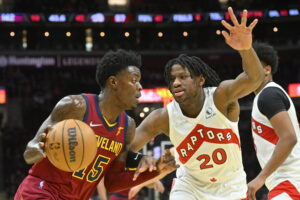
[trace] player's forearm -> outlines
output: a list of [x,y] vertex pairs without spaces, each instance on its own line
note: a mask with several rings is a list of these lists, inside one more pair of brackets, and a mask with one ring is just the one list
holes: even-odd
[[260,173],[259,176],[263,177],[265,179],[271,175],[286,159],[289,155],[294,147],[296,143],[295,144],[294,140],[290,140],[289,138],[284,138],[286,139],[279,139],[273,154],[270,159]]
[[263,68],[259,59],[256,53],[253,48],[248,49],[250,50],[243,50],[239,51],[240,55],[242,59],[242,64],[244,72],[247,74],[249,81],[258,86],[260,85],[264,78],[264,75]]
[[110,193],[116,192],[128,189],[135,186],[140,184],[146,181],[154,178],[158,176],[158,172],[154,171],[150,172],[148,171],[141,173],[137,179],[137,180],[133,181],[133,179],[134,171],[125,170],[125,163],[123,162],[115,162],[113,166],[112,165],[108,173],[106,174],[104,183],[107,190]]

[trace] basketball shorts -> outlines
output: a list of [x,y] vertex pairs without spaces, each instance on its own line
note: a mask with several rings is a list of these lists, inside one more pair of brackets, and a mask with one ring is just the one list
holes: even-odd
[[189,178],[183,176],[183,177],[175,179],[173,185],[170,195],[170,200],[181,200],[185,199],[194,200],[222,200],[226,199],[227,200],[247,200],[247,188],[246,179],[232,180],[228,181],[225,183],[199,183],[199,180],[196,184],[194,179],[189,181]]
[[58,200],[59,198],[54,196],[56,195],[50,192],[53,190],[46,184],[46,182],[39,178],[32,176],[31,177],[30,175],[26,177],[20,185],[14,197],[14,200],[31,200],[35,199],[44,200]]
[[287,181],[282,182],[274,187],[275,188],[271,189],[268,195],[268,200],[299,200],[300,198],[300,191],[296,188],[295,184],[290,182],[291,181],[285,180]]

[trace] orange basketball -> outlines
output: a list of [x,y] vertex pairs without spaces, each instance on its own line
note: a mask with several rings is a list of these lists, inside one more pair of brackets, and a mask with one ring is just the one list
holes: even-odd
[[82,169],[86,167],[92,162],[95,157],[97,150],[97,142],[96,137],[92,129],[85,123],[81,121],[72,119],[68,119],[60,122],[54,125],[50,131],[48,132],[45,144],[45,152],[48,158],[53,165],[58,168],[64,171],[71,172]]

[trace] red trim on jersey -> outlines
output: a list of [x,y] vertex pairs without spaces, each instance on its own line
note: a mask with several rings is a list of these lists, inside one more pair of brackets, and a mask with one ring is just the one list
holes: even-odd
[[268,200],[270,200],[275,197],[283,193],[285,193],[289,195],[293,200],[299,200],[300,198],[300,193],[296,188],[291,182],[287,180],[279,184],[269,192],[268,196]]
[[[195,127],[178,146],[176,149],[179,155],[179,160],[184,164],[189,160],[200,147],[204,142],[219,144],[229,144],[233,143],[238,145],[240,148],[240,143],[239,139],[232,129],[220,129],[208,127],[205,126],[198,123]],[[181,152],[184,151],[184,153]],[[187,155],[182,155],[185,154]]]
[[257,121],[253,118],[252,119],[252,131],[258,135],[259,136],[271,143],[275,145],[277,144],[279,138],[278,137],[275,132],[272,128],[265,125]]

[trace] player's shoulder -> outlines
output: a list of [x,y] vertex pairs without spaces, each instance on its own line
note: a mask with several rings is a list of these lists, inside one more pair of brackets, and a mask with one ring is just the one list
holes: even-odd
[[267,87],[263,89],[260,93],[258,97],[258,101],[267,101],[271,100],[275,98],[277,99],[280,98],[284,99],[287,98],[286,95],[283,90],[279,87],[271,86],[272,87]]
[[86,111],[86,104],[85,99],[81,96],[83,95],[70,95],[63,97],[56,105],[51,113],[52,117],[53,118],[62,119],[66,119],[70,118],[82,120],[84,115]]
[[151,116],[148,116],[153,118],[156,119],[161,120],[168,119],[168,112],[167,107],[162,107],[164,108],[155,109],[157,110],[152,111]]

